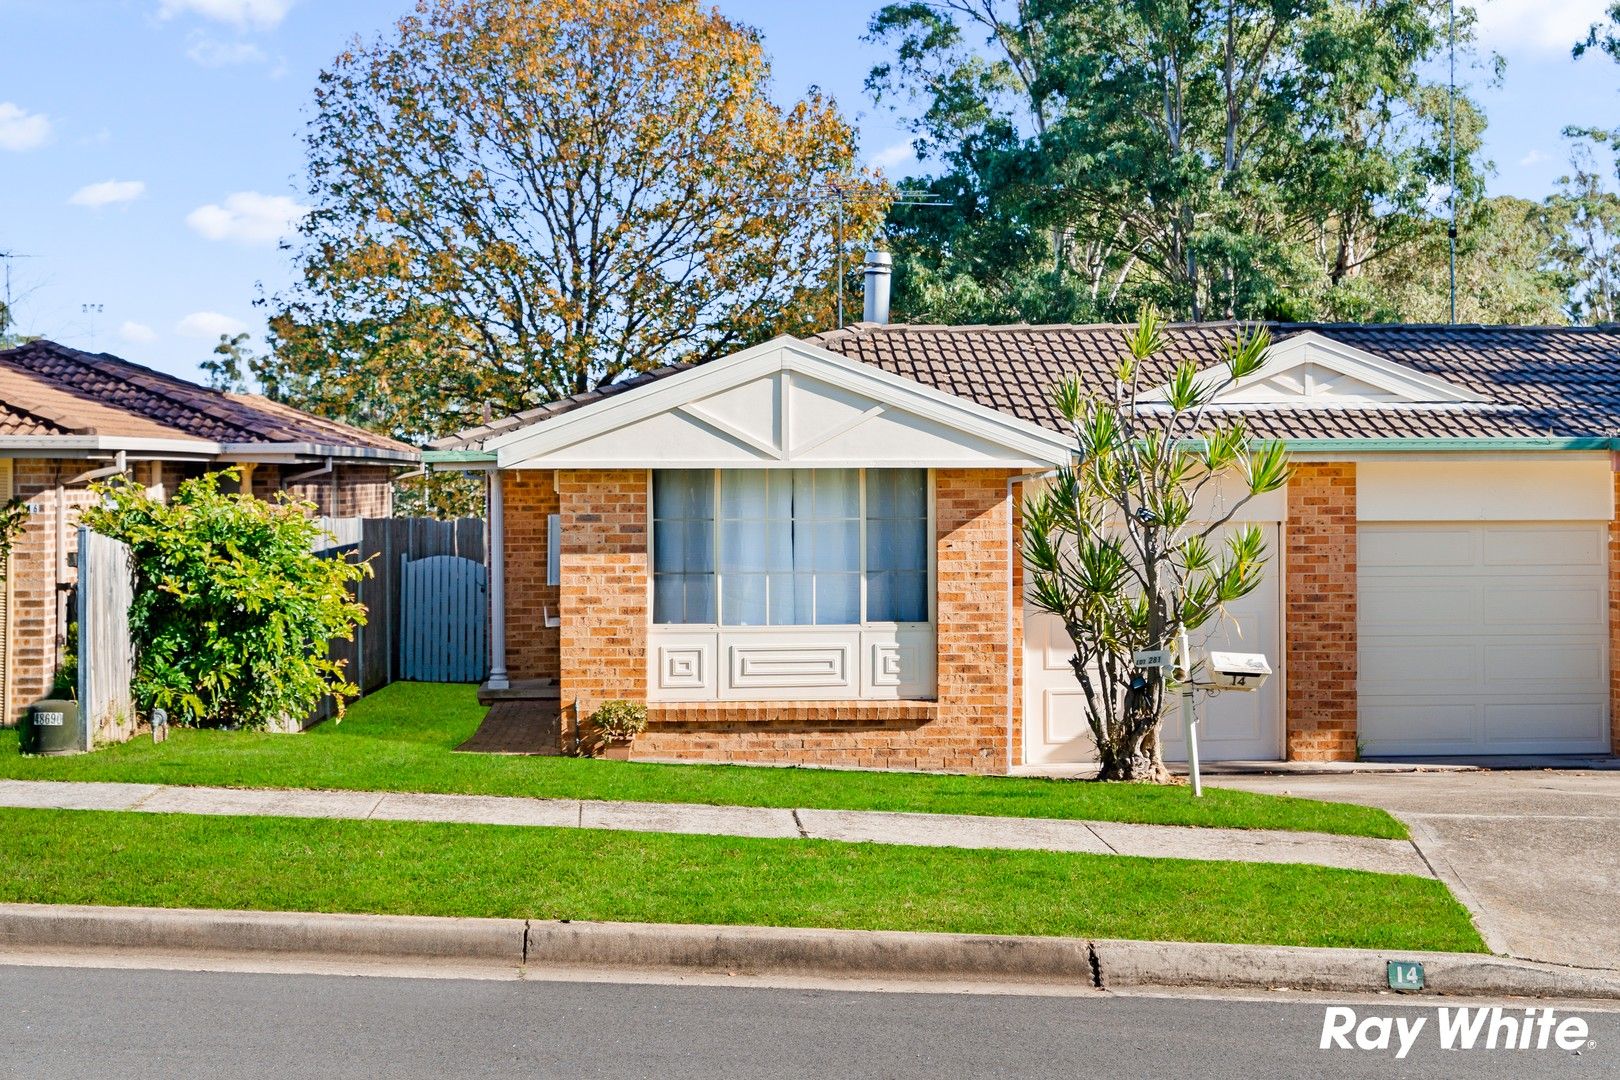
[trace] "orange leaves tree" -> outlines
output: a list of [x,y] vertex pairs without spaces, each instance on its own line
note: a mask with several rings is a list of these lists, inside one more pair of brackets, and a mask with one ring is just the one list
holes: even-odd
[[834,202],[804,198],[835,184],[847,189],[846,231],[858,239],[879,223],[886,205],[877,180],[854,169],[854,134],[831,100],[816,92],[784,109],[768,97],[770,69],[757,35],[693,0],[424,0],[390,34],[369,45],[357,41],[320,76],[306,139],[311,210],[300,229],[298,286],[270,299],[273,354],[255,367],[271,393],[323,413],[406,437],[432,437],[478,421],[485,410],[514,411],[675,360],[701,361],[778,333],[827,327],[835,285]]

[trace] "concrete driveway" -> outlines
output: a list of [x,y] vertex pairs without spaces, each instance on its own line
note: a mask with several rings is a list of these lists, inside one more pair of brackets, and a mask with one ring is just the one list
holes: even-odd
[[1620,772],[1534,770],[1211,777],[1209,784],[1252,791],[1367,804],[1387,809],[1411,825],[1414,839],[1441,878],[1473,911],[1490,947],[1516,957],[1580,966],[1620,969]]

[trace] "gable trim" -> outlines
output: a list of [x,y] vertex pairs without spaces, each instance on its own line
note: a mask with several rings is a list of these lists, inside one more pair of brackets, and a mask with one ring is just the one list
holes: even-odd
[[[1270,347],[1264,367],[1227,387],[1207,407],[1222,410],[1384,409],[1409,407],[1494,408],[1494,402],[1463,387],[1333,339],[1315,331],[1304,331]],[[1379,389],[1394,399],[1313,397],[1280,393],[1273,399],[1254,401],[1225,400],[1306,365],[1319,366]],[[1201,369],[1197,377],[1207,385],[1223,382],[1228,376],[1223,363]],[[1168,385],[1160,385],[1138,399],[1142,405],[1164,407]]]
[[[662,414],[679,414],[764,457],[749,464],[760,467],[791,465],[793,458],[884,415],[906,414],[993,445],[997,451],[986,467],[1062,464],[1072,458],[1072,447],[1064,436],[1030,422],[842,356],[790,336],[785,336],[585,405],[544,422],[496,436],[486,441],[485,450],[494,453],[500,468],[546,467],[546,458],[588,440]],[[755,435],[740,431],[702,406],[705,399],[780,372],[785,398],[797,373],[871,400],[872,404],[834,431],[817,433],[811,442],[789,447],[792,426],[784,405],[780,443],[767,446]]]

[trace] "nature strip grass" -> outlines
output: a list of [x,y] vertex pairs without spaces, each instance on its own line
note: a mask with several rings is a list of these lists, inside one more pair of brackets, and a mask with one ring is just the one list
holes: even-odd
[[1207,862],[1021,851],[973,851],[847,843],[429,823],[135,814],[114,812],[0,809],[0,901],[15,902],[786,926],[1093,937],[1450,951],[1485,950],[1464,909],[1438,881],[1309,866]]
[[1308,831],[1400,839],[1409,835],[1399,820],[1376,808],[1206,787],[1203,799],[1194,800],[1185,787],[1103,784],[1085,781],[819,769],[630,763],[568,758],[514,757],[452,752],[477,729],[484,713],[471,686],[397,683],[354,704],[342,724],[323,724],[300,736],[177,729],[163,745],[143,738],[72,758],[24,758],[17,753],[17,733],[0,730],[0,778],[117,781],[193,785],[454,793],[802,808],[904,811]]

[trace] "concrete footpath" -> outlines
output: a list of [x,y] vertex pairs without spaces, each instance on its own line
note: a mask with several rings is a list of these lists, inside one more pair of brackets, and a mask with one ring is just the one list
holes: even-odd
[[0,807],[222,815],[271,816],[583,828],[750,837],[809,839],[977,849],[1014,849],[1269,863],[1299,863],[1384,873],[1435,876],[1426,859],[1411,842],[1304,832],[1210,828],[1035,818],[775,808],[454,795],[311,790],[236,789],[142,784],[0,780]]
[[1620,1000],[1620,975],[1474,954],[743,926],[606,923],[305,913],[0,904],[0,964],[81,963],[122,966],[257,965],[286,970],[302,963],[359,974],[404,964],[417,971],[533,978],[605,975],[627,982],[639,977],[812,979],[875,989],[930,981],[956,988],[1104,990],[1157,987],[1369,993],[1388,992],[1386,964],[1393,959],[1424,964],[1425,995]]

